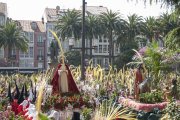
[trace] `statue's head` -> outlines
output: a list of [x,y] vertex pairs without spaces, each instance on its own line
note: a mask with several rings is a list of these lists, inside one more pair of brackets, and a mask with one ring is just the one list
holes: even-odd
[[65,56],[63,55],[59,55],[58,57],[58,61],[59,63],[63,63],[63,59],[65,64],[66,62],[67,64],[67,60]]

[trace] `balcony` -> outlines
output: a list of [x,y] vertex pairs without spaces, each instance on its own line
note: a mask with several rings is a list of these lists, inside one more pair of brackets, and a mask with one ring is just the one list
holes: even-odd
[[17,59],[16,58],[16,55],[10,55],[10,59],[13,60]]
[[44,60],[44,56],[40,55],[38,55],[37,58],[37,60],[41,61]]
[[44,47],[44,42],[37,42],[37,46],[40,47]]

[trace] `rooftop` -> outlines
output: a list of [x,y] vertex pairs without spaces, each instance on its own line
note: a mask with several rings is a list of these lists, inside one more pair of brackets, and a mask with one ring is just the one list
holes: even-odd
[[58,15],[65,12],[66,11],[68,10],[66,9],[62,9],[58,10],[53,8],[46,8],[45,11],[45,17],[46,17],[48,22],[52,22],[57,21]]
[[[59,10],[54,8],[46,8],[45,11],[45,16],[48,22],[53,22],[57,21],[58,16],[56,15],[61,14],[67,11],[67,9],[60,9],[59,7]],[[94,15],[98,15],[104,12],[108,12],[106,11],[108,10],[107,7],[99,6],[86,6],[86,11]],[[81,12],[81,10],[76,10],[79,11]]]
[[36,22],[39,30],[41,32],[45,32],[45,28],[42,22],[41,21],[37,21],[25,20],[16,20],[21,23],[20,24],[22,27],[23,31],[30,32],[34,32],[34,31],[31,27],[31,23],[34,22]]
[[107,12],[108,10],[108,8],[107,7],[99,6],[86,6],[86,11],[94,15],[98,15],[104,12]]

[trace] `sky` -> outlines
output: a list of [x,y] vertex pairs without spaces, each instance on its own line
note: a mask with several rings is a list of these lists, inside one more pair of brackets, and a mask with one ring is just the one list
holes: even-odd
[[[15,20],[41,20],[43,14],[46,7],[51,8],[56,8],[57,5],[61,7],[59,8],[65,9],[69,9],[67,8],[73,9],[71,8],[79,9],[82,5],[82,0],[0,0],[0,2],[7,3],[8,11],[8,16]],[[132,15],[134,13],[138,14],[138,15],[146,17],[149,16],[157,16],[159,15],[163,12],[167,12],[167,9],[165,8],[161,8],[161,5],[154,4],[150,6],[151,5],[146,5],[145,7],[144,3],[139,0],[138,4],[137,2],[136,4],[136,0],[131,1],[127,2],[129,0],[86,0],[87,4],[87,6],[103,6],[114,11],[118,11],[119,12],[125,17],[128,15]]]

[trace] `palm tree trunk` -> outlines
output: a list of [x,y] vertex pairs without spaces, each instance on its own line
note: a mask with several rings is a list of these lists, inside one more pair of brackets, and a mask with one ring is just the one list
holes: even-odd
[[90,38],[90,61],[92,58],[92,38]]
[[112,60],[112,68],[114,64],[114,43],[112,39],[112,58],[111,56]]
[[8,61],[7,59],[8,63],[10,63],[11,66],[11,50],[12,52],[11,46],[8,46]]
[[109,37],[109,63],[112,67],[113,66],[112,61],[112,47],[113,49],[112,42],[112,30],[110,30]]

